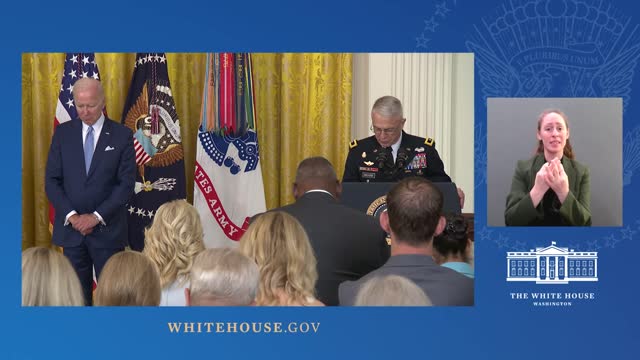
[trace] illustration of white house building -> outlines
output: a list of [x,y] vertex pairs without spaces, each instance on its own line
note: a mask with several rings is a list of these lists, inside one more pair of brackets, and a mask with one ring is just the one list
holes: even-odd
[[598,253],[593,251],[577,252],[572,249],[557,247],[556,242],[552,241],[550,247],[537,247],[534,252],[533,248],[527,252],[507,252],[507,281],[534,281],[540,284],[565,284],[569,282],[580,281],[598,281],[598,268],[597,263],[598,257]]

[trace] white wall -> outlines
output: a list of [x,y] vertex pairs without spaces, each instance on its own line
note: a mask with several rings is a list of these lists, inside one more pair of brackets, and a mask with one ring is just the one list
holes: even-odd
[[435,138],[436,147],[444,163],[446,171],[457,185],[463,189],[466,195],[466,202],[462,212],[474,212],[474,105],[473,92],[474,86],[473,63],[473,54],[464,53],[458,54],[374,53],[376,54],[354,54],[353,69],[353,83],[352,138],[361,138],[370,136],[370,109],[377,98],[386,95],[396,96],[403,102],[404,114],[407,119],[404,130],[416,136]]

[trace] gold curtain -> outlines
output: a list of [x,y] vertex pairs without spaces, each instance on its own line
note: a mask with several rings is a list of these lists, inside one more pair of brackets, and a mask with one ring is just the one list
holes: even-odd
[[[351,99],[351,54],[254,54],[253,60],[258,132],[267,207],[274,208],[292,201],[291,188],[297,164],[303,158],[314,155],[326,156],[335,166],[339,177],[342,173],[350,129]],[[48,201],[44,192],[44,172],[47,154],[53,130],[53,122],[64,62],[64,53],[54,54],[22,54],[22,111],[23,231],[22,248],[51,245],[48,223]],[[193,190],[193,172],[205,66],[206,62],[205,54],[168,54],[167,60],[172,90],[179,118],[183,145],[185,152],[185,169],[188,201],[192,202]],[[111,53],[98,53],[96,58],[106,95],[108,116],[113,120],[120,121],[134,67],[135,54]]]
[[348,147],[351,120],[352,54],[254,54],[253,61],[256,108],[258,112],[258,133],[261,156],[261,163],[267,208],[271,209],[293,201],[292,190],[297,164],[306,157],[315,156],[325,156],[334,166],[339,178],[341,178]]

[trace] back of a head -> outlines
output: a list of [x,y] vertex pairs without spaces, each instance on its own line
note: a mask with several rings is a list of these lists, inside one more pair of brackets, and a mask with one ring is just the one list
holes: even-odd
[[174,200],[161,205],[155,214],[153,222],[149,228],[145,230],[145,246],[143,252],[158,268],[162,288],[169,285],[179,276],[184,278],[188,276],[193,260],[198,253],[204,250],[203,231],[199,214],[195,208],[184,200]]
[[307,158],[300,162],[297,169],[295,182],[296,186],[303,188],[305,191],[312,188],[321,189],[334,193],[335,193],[335,187],[338,182],[336,173],[331,163],[326,158],[318,156]]
[[438,224],[443,208],[443,196],[439,189],[429,181],[421,177],[410,177],[402,180],[393,186],[386,197],[387,212],[392,233],[396,236],[394,240],[413,246],[422,246],[430,242]]
[[365,282],[360,289],[356,297],[355,302],[355,306],[430,306],[433,304],[423,290],[410,280],[404,277],[395,275],[387,275],[389,276],[374,277]]
[[33,247],[25,250],[22,254],[22,306],[83,306],[84,302],[82,290],[80,283],[75,271],[67,258],[60,253],[52,249],[43,247]]
[[433,243],[433,247],[444,260],[451,256],[458,256],[462,258],[466,257],[466,250],[468,242],[468,236],[467,232],[468,226],[467,222],[463,216],[456,214],[448,214],[446,217],[446,225],[442,233],[434,237]]
[[307,235],[303,227],[292,215],[279,211],[263,213],[251,224],[241,239],[239,248],[241,252],[255,261],[260,271],[260,285],[257,302],[262,305],[276,305],[278,301],[277,290],[282,290],[295,301],[304,303],[307,297],[313,296],[315,284],[317,279],[316,260]]
[[229,248],[218,248],[214,249],[207,249],[197,255],[191,268],[189,293],[191,306],[247,306],[253,303],[257,295],[259,280],[259,271],[255,262],[235,249]]
[[113,255],[106,263],[99,277],[95,300],[95,305],[100,306],[158,306],[161,298],[161,289],[159,276],[155,266],[144,254],[134,251],[123,251]]

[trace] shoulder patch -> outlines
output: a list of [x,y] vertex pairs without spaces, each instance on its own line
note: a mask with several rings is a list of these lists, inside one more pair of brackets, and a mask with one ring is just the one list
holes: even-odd
[[358,140],[354,139],[350,142],[349,147],[351,149],[352,149],[357,146],[357,141]]
[[429,146],[433,146],[434,142],[435,141],[431,138],[427,138],[424,143]]

